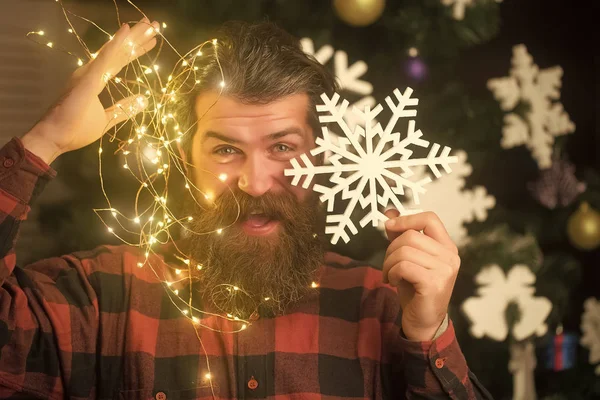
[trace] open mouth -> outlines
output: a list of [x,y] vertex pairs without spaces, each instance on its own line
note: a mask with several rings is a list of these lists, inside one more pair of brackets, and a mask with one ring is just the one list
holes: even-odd
[[247,234],[254,235],[265,235],[272,232],[276,228],[279,223],[279,219],[275,216],[264,212],[261,210],[254,210],[242,219],[242,226],[244,230]]

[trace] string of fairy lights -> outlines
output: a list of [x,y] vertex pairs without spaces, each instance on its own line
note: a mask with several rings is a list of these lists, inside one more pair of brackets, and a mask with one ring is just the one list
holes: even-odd
[[[223,333],[235,333],[246,329],[252,321],[241,318],[234,312],[214,313],[193,306],[191,285],[193,279],[205,266],[192,260],[178,247],[170,232],[172,228],[183,229],[194,235],[220,235],[227,225],[210,232],[195,232],[187,224],[193,220],[191,215],[178,216],[169,208],[168,181],[171,174],[179,173],[183,178],[185,190],[197,205],[201,206],[198,196],[210,202],[215,199],[213,193],[203,191],[194,184],[187,172],[190,166],[181,155],[180,146],[185,136],[193,134],[196,122],[185,130],[179,122],[176,110],[177,100],[201,84],[200,65],[203,58],[213,56],[221,71],[221,80],[218,86],[220,96],[227,85],[219,61],[219,42],[214,39],[199,44],[182,56],[163,34],[168,25],[163,22],[158,28],[148,23],[147,35],[155,34],[161,39],[157,54],[152,58],[137,44],[130,41],[124,45],[131,47],[131,61],[116,75],[105,74],[106,90],[114,104],[117,98],[136,97],[130,105],[118,105],[113,116],[115,120],[126,116],[130,124],[115,124],[100,140],[98,151],[99,173],[102,191],[108,207],[94,210],[106,227],[107,231],[126,244],[140,248],[143,256],[136,267],[150,269],[163,284],[172,303],[196,327]],[[103,144],[105,140],[117,143],[117,156],[124,157],[122,168],[139,186],[136,192],[133,215],[127,215],[113,206],[105,188],[102,162],[105,155]],[[66,8],[61,0],[55,0],[61,8],[68,26],[68,33],[74,36],[85,53],[83,58],[50,40],[44,41],[49,35],[43,30],[28,32],[27,37],[42,45],[65,53],[75,58],[77,67],[81,67],[96,58],[98,54],[90,50],[75,28],[73,19],[84,21],[100,31],[111,41],[113,36],[91,20],[75,14]],[[169,74],[163,74],[163,68],[156,63],[165,44],[179,57]],[[172,245],[175,258],[182,264],[176,268],[161,260],[156,249],[165,244]],[[249,295],[244,289],[233,284],[222,284],[216,293],[223,296]],[[232,329],[225,331],[204,323],[203,318],[217,317],[231,322]],[[187,300],[179,296],[179,288],[182,283],[189,283],[190,287]],[[225,173],[214,176],[225,184],[228,178]],[[206,357],[208,371],[205,377],[212,383],[213,377]],[[117,3],[113,0],[119,25],[122,24]],[[131,0],[127,0],[142,16],[147,17]],[[200,345],[206,354],[199,332],[195,329]],[[164,267],[172,269],[169,277],[165,278]],[[319,285],[313,281],[311,287],[316,289]],[[147,62],[141,62],[141,54]],[[155,263],[159,263],[161,268],[156,268]],[[266,297],[265,302],[274,300]]]

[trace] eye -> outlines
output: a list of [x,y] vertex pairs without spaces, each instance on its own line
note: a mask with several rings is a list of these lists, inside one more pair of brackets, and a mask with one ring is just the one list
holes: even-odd
[[224,156],[236,154],[238,153],[238,150],[236,148],[229,146],[224,146],[216,149],[212,152],[215,154]]
[[273,148],[275,152],[281,153],[293,151],[295,149],[285,144],[279,143],[275,145],[274,144]]

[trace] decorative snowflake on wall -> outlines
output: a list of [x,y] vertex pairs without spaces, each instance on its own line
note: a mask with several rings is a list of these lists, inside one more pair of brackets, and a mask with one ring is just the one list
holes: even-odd
[[536,278],[527,265],[514,265],[506,275],[498,265],[492,265],[483,268],[476,276],[475,280],[480,286],[477,291],[478,297],[467,298],[462,306],[462,310],[472,322],[470,332],[475,337],[480,338],[486,335],[497,342],[505,340],[509,332],[505,314],[506,309],[509,304],[515,302],[519,308],[520,314],[519,320],[513,327],[511,333],[514,339],[518,341],[523,340],[534,334],[540,336],[546,333],[547,329],[545,322],[552,308],[552,304],[546,297],[534,297],[535,289],[534,285]]
[[[421,130],[415,130],[415,120],[409,119],[406,133],[403,139],[400,132],[394,132],[395,126],[400,118],[408,118],[417,116],[417,109],[406,109],[419,103],[417,98],[410,98],[414,90],[407,88],[403,94],[397,89],[393,92],[395,99],[389,96],[385,100],[392,115],[384,129],[380,123],[372,123],[383,109],[380,104],[371,110],[368,106],[363,110],[353,107],[353,113],[359,117],[365,128],[358,124],[352,131],[344,117],[350,103],[346,100],[340,101],[340,96],[336,93],[330,99],[325,93],[321,97],[323,104],[316,106],[321,124],[335,123],[346,136],[334,142],[326,125],[322,127],[322,138],[317,138],[316,143],[317,147],[310,152],[314,156],[330,151],[332,155],[329,159],[330,165],[314,165],[306,153],[299,157],[304,166],[296,159],[291,160],[292,168],[285,170],[285,175],[293,177],[292,184],[297,185],[304,176],[303,187],[308,188],[316,174],[331,174],[330,181],[333,187],[315,184],[312,189],[321,194],[320,199],[327,204],[328,211],[326,233],[332,235],[331,243],[336,244],[341,237],[347,243],[350,239],[348,231],[354,235],[358,233],[357,226],[351,221],[351,216],[357,205],[368,211],[360,221],[361,228],[370,223],[375,227],[388,218],[379,210],[392,204],[402,215],[422,211],[405,207],[397,196],[406,194],[406,189],[410,190],[414,204],[418,206],[421,194],[426,193],[425,185],[431,181],[431,177],[427,176],[415,180],[414,167],[427,166],[437,179],[441,177],[440,166],[447,173],[451,172],[450,164],[458,162],[457,157],[449,155],[451,148],[445,147],[440,151],[440,145],[434,142],[425,158],[412,158],[413,151],[408,147],[412,145],[427,149],[431,143],[423,139]],[[348,201],[343,214],[332,214],[337,194]]]
[[[552,147],[556,136],[572,133],[575,129],[575,125],[564,110],[562,104],[557,101],[560,97],[561,80],[563,72],[562,68],[558,66],[542,70],[535,64],[525,45],[521,44],[513,47],[512,66],[509,77],[489,79],[488,87],[500,102],[502,110],[511,112],[504,117],[503,137],[501,142],[502,148],[510,148],[521,145],[526,145],[530,150],[540,169],[549,168],[552,162]],[[523,117],[514,112],[516,106],[520,103],[525,103],[527,108]]]
[[[460,20],[464,19],[465,11],[467,6],[472,6],[475,2],[475,0],[441,0],[441,3],[447,6],[453,6],[453,19]],[[502,2],[502,0],[494,0],[498,3]]]
[[[331,45],[327,44],[315,51],[314,44],[310,38],[303,38],[300,42],[302,48],[305,53],[312,55],[322,64],[325,65],[333,58],[334,67],[333,72],[338,82],[341,91],[344,95],[347,93],[354,96],[358,96],[358,100],[351,104],[344,115],[347,125],[353,131],[356,125],[361,125],[364,129],[363,121],[360,116],[352,112],[353,107],[363,110],[366,107],[374,107],[376,103],[375,99],[372,95],[373,89],[373,85],[362,78],[369,68],[365,61],[360,60],[348,65],[348,56],[346,52],[342,50],[335,51]],[[331,140],[335,142],[343,133],[330,132]],[[328,152],[325,154],[327,158],[332,155]]]
[[[582,317],[581,328],[583,335],[580,340],[581,345],[588,348],[590,352],[589,355],[589,360],[590,364],[600,363],[600,301],[594,298],[590,298],[585,301],[584,306],[585,310]],[[600,375],[600,364],[595,369],[596,375]]]
[[[465,224],[475,220],[484,222],[487,218],[487,212],[495,206],[495,198],[487,193],[486,188],[482,186],[477,186],[472,189],[464,190],[465,180],[472,172],[472,167],[467,161],[467,154],[463,151],[457,151],[453,154],[458,158],[457,164],[453,166],[453,173],[442,179],[431,182],[427,186],[427,196],[421,199],[420,208],[426,211],[433,211],[440,217],[453,241],[459,246],[468,242],[468,234]],[[427,170],[422,167],[415,170],[417,179],[427,176]],[[382,222],[378,228],[385,235],[385,226]]]

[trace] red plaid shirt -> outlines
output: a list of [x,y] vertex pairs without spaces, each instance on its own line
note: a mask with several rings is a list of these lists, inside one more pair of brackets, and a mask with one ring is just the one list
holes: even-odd
[[[14,250],[20,223],[25,220],[34,197],[56,173],[34,155],[26,151],[18,139],[14,139],[0,150],[0,237],[3,243],[0,279],[0,398],[79,399],[154,399],[160,400],[257,398],[282,399],[456,399],[487,399],[492,398],[469,370],[455,337],[451,321],[443,334],[432,342],[411,342],[402,337],[399,326],[399,308],[395,289],[382,283],[381,271],[332,253],[328,253],[320,272],[320,287],[283,316],[259,318],[240,333],[220,333],[192,324],[177,307],[177,298],[163,282],[171,276],[174,266],[160,256],[150,256],[158,277],[148,267],[140,268],[136,264],[145,258],[137,249],[125,246],[108,247],[41,261],[18,268]],[[225,330],[235,329],[237,322],[214,318],[205,318],[202,323]],[[207,376],[210,367],[212,386]]]

